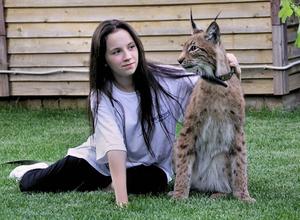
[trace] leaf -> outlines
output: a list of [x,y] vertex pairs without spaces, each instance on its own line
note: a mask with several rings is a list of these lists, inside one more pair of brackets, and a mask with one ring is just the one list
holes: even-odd
[[281,8],[279,12],[279,17],[281,18],[282,22],[285,22],[287,18],[291,16],[293,14],[293,10],[292,10],[290,1],[288,0],[282,0],[281,3]]
[[294,1],[288,0],[290,3],[289,4],[292,9],[294,14],[298,17],[300,17],[300,7],[295,4]]
[[296,39],[295,44],[296,47],[300,48],[300,23],[298,26],[297,35]]
[[296,16],[299,17],[300,17],[300,7],[298,6],[293,6],[293,10]]

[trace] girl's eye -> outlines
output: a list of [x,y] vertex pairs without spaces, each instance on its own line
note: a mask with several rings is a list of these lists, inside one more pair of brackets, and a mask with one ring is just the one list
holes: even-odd
[[116,55],[120,53],[120,50],[115,50],[111,53],[114,55]]
[[136,47],[136,45],[135,44],[131,44],[130,46],[129,44],[129,48],[132,49]]

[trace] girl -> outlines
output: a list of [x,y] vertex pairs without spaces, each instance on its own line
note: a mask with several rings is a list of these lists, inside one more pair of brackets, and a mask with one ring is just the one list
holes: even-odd
[[[135,32],[127,23],[117,20],[108,20],[101,23],[94,32],[92,40],[90,58],[90,91],[89,100],[92,118],[93,133],[86,142],[79,146],[68,150],[67,156],[51,165],[40,163],[16,167],[9,176],[18,179],[20,183],[20,190],[26,192],[38,191],[47,192],[66,191],[73,190],[82,191],[102,189],[109,187],[113,188],[117,205],[122,206],[128,204],[128,193],[160,193],[166,191],[169,182],[173,176],[172,165],[172,147],[175,137],[176,124],[183,114],[186,103],[194,85],[199,77],[195,75],[185,73],[182,69],[169,66],[157,65],[146,61],[143,47],[140,40]],[[229,59],[236,65],[236,60],[234,56],[230,55]]]

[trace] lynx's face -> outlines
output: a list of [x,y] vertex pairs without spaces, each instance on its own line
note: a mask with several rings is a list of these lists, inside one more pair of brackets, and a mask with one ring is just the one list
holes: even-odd
[[206,42],[204,32],[202,32],[194,35],[184,44],[182,52],[179,57],[178,61],[182,66],[184,68],[189,72],[193,72],[203,76],[204,74],[208,76],[213,77],[215,76],[216,68],[216,54],[214,50],[214,44],[213,46],[210,42]]
[[227,83],[223,79],[231,70],[226,56],[226,52],[221,42],[220,37],[220,33],[218,24],[214,21],[210,24],[206,31],[201,30],[196,28],[196,26],[192,20],[193,31],[192,35],[183,46],[183,50],[178,59],[178,62],[189,72],[193,72],[199,74],[202,78],[207,80],[213,83],[221,85],[227,88]]

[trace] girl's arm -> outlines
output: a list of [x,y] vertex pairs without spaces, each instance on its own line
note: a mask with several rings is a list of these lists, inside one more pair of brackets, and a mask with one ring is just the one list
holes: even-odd
[[107,164],[108,162],[111,177],[112,179],[112,184],[111,184],[114,189],[116,201],[117,205],[122,206],[126,205],[128,202],[127,188],[126,181],[126,162],[127,156],[126,147],[124,143],[123,136],[118,126],[117,121],[114,115],[114,110],[111,104],[109,99],[104,95],[103,95],[99,104],[98,109],[96,116],[95,132],[96,158],[97,162],[101,164]]
[[117,205],[121,207],[126,206],[128,203],[128,198],[126,180],[126,152],[124,151],[116,150],[112,150],[107,153],[107,154],[110,172],[111,172],[112,181],[112,185],[115,193],[115,197]]

